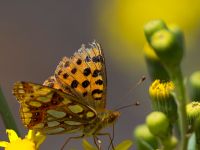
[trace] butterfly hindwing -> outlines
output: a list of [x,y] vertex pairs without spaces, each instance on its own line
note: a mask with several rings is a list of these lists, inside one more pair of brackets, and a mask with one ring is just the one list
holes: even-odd
[[86,104],[96,109],[100,109],[105,108],[106,100],[106,89],[107,83],[106,78],[105,57],[104,59],[103,53],[99,44],[95,42],[93,42],[90,48],[85,48],[85,46],[83,46],[70,58],[64,57],[60,63],[59,64],[55,72],[55,76],[57,81],[62,87],[63,89],[67,88],[71,89],[72,93],[77,96],[79,100],[84,102]]
[[18,82],[14,84],[13,93],[21,104],[20,113],[24,125],[30,129],[34,129],[42,132],[48,134],[56,134],[66,132],[71,132],[76,130],[80,130],[84,124],[90,123],[92,121],[96,118],[96,111],[92,108],[84,104],[79,101],[73,96],[65,93],[56,89],[41,85],[27,82]]

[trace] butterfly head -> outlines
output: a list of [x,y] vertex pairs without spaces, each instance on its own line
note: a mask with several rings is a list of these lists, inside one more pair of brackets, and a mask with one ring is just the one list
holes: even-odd
[[116,121],[120,115],[120,112],[116,111],[112,112],[110,112],[110,115],[108,119],[108,123],[112,123]]
[[101,122],[104,122],[102,123],[109,125],[107,124],[112,124],[117,120],[120,115],[120,112],[116,111],[105,111],[107,112],[103,112],[100,116],[101,120]]

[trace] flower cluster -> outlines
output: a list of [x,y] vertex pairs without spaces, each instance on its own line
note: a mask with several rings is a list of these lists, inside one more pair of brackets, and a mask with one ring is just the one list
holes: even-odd
[[[155,20],[150,22],[145,25],[144,30],[147,42],[144,48],[146,64],[151,78],[153,82],[149,89],[149,93],[152,105],[153,112],[149,114],[146,118],[146,124],[141,125],[136,128],[134,132],[135,137],[137,142],[137,147],[139,150],[148,149],[159,149],[170,150],[177,149],[184,150],[191,149],[191,147],[196,147],[196,149],[200,149],[200,96],[200,70],[192,74],[189,79],[189,88],[190,101],[186,96],[186,85],[183,80],[183,76],[181,67],[181,63],[185,52],[184,47],[184,37],[182,31],[176,26],[172,26],[165,24],[165,22],[161,20]],[[141,128],[145,128],[142,135],[144,136],[140,136]],[[149,140],[150,135],[153,140]],[[177,128],[177,124],[179,125]]]

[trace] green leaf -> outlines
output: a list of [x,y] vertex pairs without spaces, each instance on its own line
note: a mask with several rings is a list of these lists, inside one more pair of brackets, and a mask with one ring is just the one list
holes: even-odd
[[125,140],[123,141],[115,147],[115,150],[128,150],[133,144],[134,143],[130,140]]
[[95,147],[89,143],[86,139],[83,139],[82,141],[82,145],[84,150],[97,150],[96,147]]

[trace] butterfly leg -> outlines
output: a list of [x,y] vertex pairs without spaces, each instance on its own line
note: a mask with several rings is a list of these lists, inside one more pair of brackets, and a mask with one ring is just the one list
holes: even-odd
[[114,133],[115,129],[114,127],[116,127],[114,125],[116,124],[113,124],[112,132],[112,136],[110,144],[108,150],[110,147],[112,143],[112,148],[114,148],[113,142],[114,140],[114,135],[115,131]]
[[68,143],[70,140],[75,139],[79,139],[84,137],[85,135],[84,134],[80,136],[70,137],[68,138],[63,145],[60,150],[64,150],[64,148]]
[[95,144],[98,150],[101,150],[101,141],[98,137],[94,135],[93,138]]
[[113,137],[111,137],[110,133],[99,133],[96,135],[103,136],[108,136],[110,140],[110,144],[109,145],[108,150],[110,149],[110,146],[112,146],[112,149],[115,150],[113,142]]

